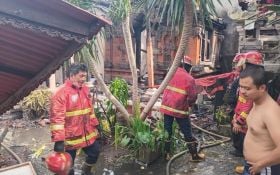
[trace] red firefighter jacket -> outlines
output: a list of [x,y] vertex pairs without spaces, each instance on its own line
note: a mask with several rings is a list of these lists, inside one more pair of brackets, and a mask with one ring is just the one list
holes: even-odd
[[50,124],[52,139],[53,142],[60,141],[64,141],[67,150],[82,148],[92,144],[98,136],[98,132],[96,127],[99,123],[94,113],[92,105],[92,101],[90,96],[88,87],[84,86],[80,88],[75,87],[71,82],[72,81],[67,80],[54,94],[51,100],[50,118],[51,126]]
[[242,126],[242,132],[245,133],[247,132],[247,126],[246,119],[250,111],[253,106],[253,101],[249,100],[246,100],[240,92],[239,94],[237,104],[235,108],[235,116],[234,116],[237,123],[238,124]]
[[179,67],[163,93],[162,103],[160,108],[160,112],[175,117],[183,118],[188,116],[188,111],[189,105],[196,101],[196,97],[195,82],[192,76],[186,71],[183,68]]

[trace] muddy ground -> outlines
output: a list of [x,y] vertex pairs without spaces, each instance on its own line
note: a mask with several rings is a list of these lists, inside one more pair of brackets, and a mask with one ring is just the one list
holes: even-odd
[[[53,150],[53,145],[50,140],[50,135],[48,126],[41,127],[36,121],[31,122],[23,119],[13,121],[8,133],[3,143],[10,148],[24,161],[31,161],[38,175],[51,175],[52,173],[47,170],[41,159]],[[204,162],[196,163],[189,163],[190,156],[187,153],[172,162],[170,168],[170,175],[235,175],[234,171],[234,167],[242,163],[242,158],[232,157],[228,152],[233,149],[230,142],[209,148],[203,150],[207,157]],[[116,149],[112,144],[108,144],[102,146],[102,152],[96,166],[96,175],[104,175],[104,169],[112,170],[115,175],[166,175],[166,169],[167,161],[160,157],[150,165],[146,166],[142,164],[135,163],[135,159],[131,156],[127,150],[121,149]],[[0,154],[0,168],[1,168],[17,164],[16,160],[1,147]],[[80,175],[81,173],[80,168],[84,158],[81,153],[75,163],[76,175]],[[43,146],[46,147],[38,157],[34,157],[34,153]],[[0,121],[0,134],[7,123],[6,121]]]

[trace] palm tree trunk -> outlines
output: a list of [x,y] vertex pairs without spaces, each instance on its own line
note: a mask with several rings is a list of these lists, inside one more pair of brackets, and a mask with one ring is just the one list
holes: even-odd
[[193,14],[193,11],[192,0],[185,0],[184,3],[184,20],[182,33],[181,35],[179,47],[177,51],[171,67],[163,81],[160,86],[149,101],[147,105],[145,107],[141,114],[141,119],[145,119],[146,118],[148,113],[151,109],[157,100],[160,95],[166,87],[176,71],[180,64],[181,60],[183,57],[186,51],[188,43],[189,43],[189,39],[192,35]]
[[132,77],[133,81],[132,88],[132,98],[133,104],[132,109],[133,115],[139,116],[140,114],[140,105],[138,93],[138,77],[137,73],[136,62],[133,48],[132,43],[130,28],[130,17],[128,14],[122,23],[122,28],[125,42],[127,53],[128,58],[130,66],[130,68],[132,72]]
[[112,102],[121,113],[125,120],[126,120],[128,124],[130,120],[129,114],[125,108],[112,94],[104,82],[101,76],[98,72],[93,59],[91,56],[89,59],[87,59],[89,63],[89,68],[90,72],[94,75],[98,83],[98,84],[102,90],[105,94],[108,99]]

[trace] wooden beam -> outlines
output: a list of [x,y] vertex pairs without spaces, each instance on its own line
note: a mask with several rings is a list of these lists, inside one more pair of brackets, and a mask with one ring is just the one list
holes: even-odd
[[84,45],[76,42],[71,42],[65,49],[66,51],[61,54],[57,57],[53,59],[53,61],[49,64],[39,73],[35,76],[28,82],[7,99],[1,102],[0,107],[0,114],[1,114],[17,103],[19,100],[27,95],[33,90],[50,76],[53,72],[59,68],[59,66],[63,64],[63,62],[71,57],[73,53],[80,49],[80,48]]
[[18,76],[30,79],[31,78],[35,76],[35,74],[31,72],[23,70],[18,69],[10,66],[8,66],[1,64],[0,67],[0,72],[4,72],[12,74]]
[[148,87],[154,87],[154,68],[153,55],[153,51],[152,40],[150,30],[147,30],[146,42],[147,56],[147,64],[148,80]]

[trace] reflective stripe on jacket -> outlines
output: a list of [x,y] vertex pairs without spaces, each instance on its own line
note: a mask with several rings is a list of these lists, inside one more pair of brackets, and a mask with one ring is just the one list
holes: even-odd
[[240,92],[239,94],[237,104],[235,108],[235,118],[239,125],[241,125],[243,129],[242,130],[243,133],[246,133],[247,129],[247,125],[246,120],[248,115],[250,111],[253,106],[253,102],[244,98]]
[[65,145],[67,150],[82,148],[92,144],[96,140],[98,133],[96,127],[99,123],[97,119],[93,110],[91,96],[90,98],[89,89],[85,86],[79,89],[72,85],[72,84],[68,79],[54,94],[51,101],[50,118],[51,125],[50,126],[52,137],[52,142],[61,141],[65,141]]
[[186,71],[183,68],[179,67],[163,93],[162,103],[160,108],[160,112],[161,112],[168,115],[181,118],[183,117],[187,117],[188,115],[188,109],[190,104],[188,103],[194,103],[196,99],[195,82],[192,76]]

